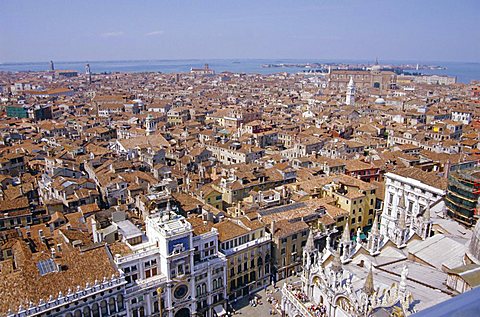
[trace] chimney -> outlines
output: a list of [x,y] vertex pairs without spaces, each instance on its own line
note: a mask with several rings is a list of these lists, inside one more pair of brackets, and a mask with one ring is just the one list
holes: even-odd
[[449,159],[445,164],[444,167],[444,178],[448,178],[450,170],[450,167],[451,163]]
[[272,236],[274,235],[275,231],[275,221],[272,221],[270,225],[270,229]]
[[21,230],[20,227],[15,227],[15,229],[17,233],[18,237],[23,238],[23,235]]

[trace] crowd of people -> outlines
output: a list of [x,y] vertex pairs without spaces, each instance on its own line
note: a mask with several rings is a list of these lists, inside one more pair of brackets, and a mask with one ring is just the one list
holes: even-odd
[[324,305],[312,305],[306,308],[316,317],[327,317],[327,313],[326,308]]

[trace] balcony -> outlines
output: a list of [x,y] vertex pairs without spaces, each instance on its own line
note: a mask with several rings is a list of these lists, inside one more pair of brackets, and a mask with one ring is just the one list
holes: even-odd
[[141,290],[147,289],[153,287],[158,287],[162,284],[166,282],[166,278],[167,277],[162,274],[161,274],[145,279],[137,280],[135,284],[131,287],[126,289],[126,294],[128,294]]
[[115,257],[115,262],[117,265],[137,260],[143,258],[145,258],[158,253],[158,248],[154,245],[149,245],[141,250],[141,251],[121,257]]
[[[282,289],[282,293],[283,297],[287,299],[288,302],[294,306],[296,310],[300,313],[301,316],[306,317],[313,317],[315,316],[307,307],[314,305],[314,304],[308,301],[303,302],[295,295],[291,289],[292,285],[283,284],[285,285]],[[290,313],[292,312],[288,312],[286,313]]]
[[257,246],[271,240],[271,236],[270,234],[266,234],[265,236],[242,244],[236,247],[230,248],[231,249],[222,250],[223,253],[227,256],[238,252],[244,250],[253,246]]

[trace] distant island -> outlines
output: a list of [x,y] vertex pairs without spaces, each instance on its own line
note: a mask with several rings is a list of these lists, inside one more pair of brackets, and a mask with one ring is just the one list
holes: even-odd
[[[305,68],[310,69],[315,68],[326,69],[330,68],[339,69],[368,69],[375,65],[371,64],[355,64],[333,63],[276,63],[274,64],[262,64],[261,67],[264,68]],[[448,68],[444,66],[434,65],[407,64],[406,64],[402,64],[398,65],[382,65],[381,67],[384,69],[411,70],[445,70]]]

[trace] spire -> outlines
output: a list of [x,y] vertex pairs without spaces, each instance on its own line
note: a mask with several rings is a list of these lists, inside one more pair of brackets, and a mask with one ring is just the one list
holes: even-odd
[[309,253],[310,253],[316,250],[314,243],[314,239],[313,234],[311,229],[309,232],[309,233],[304,250]]
[[354,85],[353,76],[350,76],[350,81],[349,79],[348,87],[354,87]]
[[371,231],[371,234],[376,236],[377,235],[379,234],[378,218],[376,212],[374,215],[374,219]]
[[348,220],[347,218],[346,225],[342,234],[341,242],[346,243],[350,242],[349,222],[349,218]]
[[364,291],[367,295],[371,295],[373,294],[375,290],[374,290],[373,271],[373,264],[371,264],[370,267],[369,271],[366,277],[365,282],[363,289]]
[[353,76],[351,76],[349,82],[347,86],[346,98],[345,103],[352,106],[355,104],[355,85],[353,80]]
[[334,260],[333,258],[331,269],[336,273],[340,272],[342,269],[342,264],[340,256],[340,251],[337,249],[338,250],[334,251]]
[[360,246],[362,242],[361,236],[362,230],[361,231],[360,227],[358,227],[357,232],[356,240],[357,246]]

